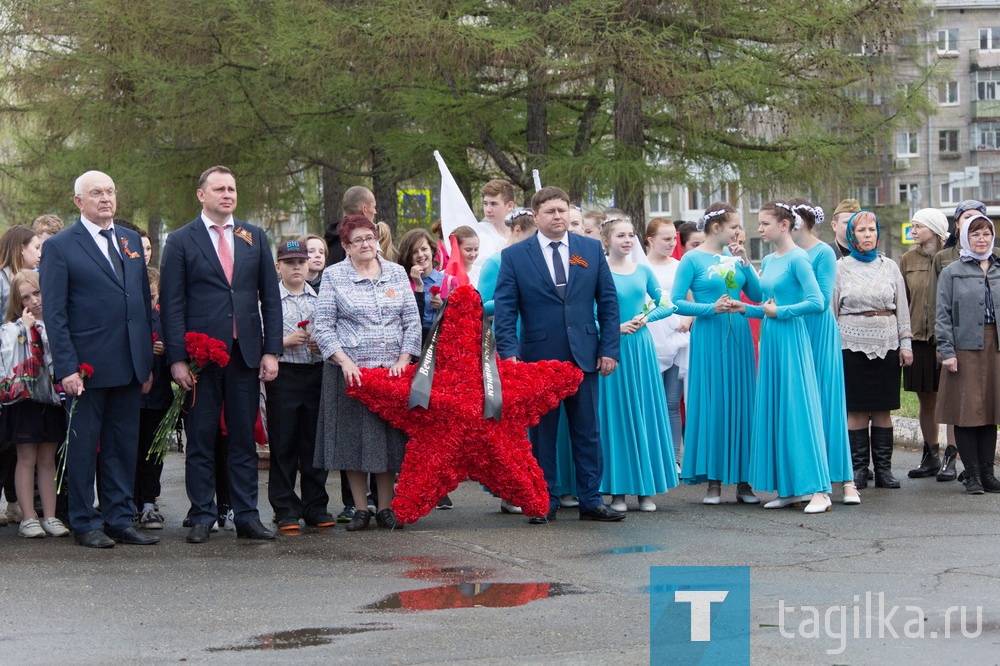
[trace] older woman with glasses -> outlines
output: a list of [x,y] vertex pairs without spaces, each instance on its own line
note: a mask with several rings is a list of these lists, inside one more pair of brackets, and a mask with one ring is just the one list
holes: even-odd
[[[347,260],[330,266],[324,272],[320,295],[314,314],[314,337],[325,360],[320,417],[317,430],[316,466],[328,469],[345,470],[354,498],[364,498],[367,493],[366,474],[375,475],[378,493],[377,525],[390,529],[398,526],[390,505],[393,494],[394,474],[400,470],[407,437],[367,409],[361,402],[346,396],[346,386],[362,383],[360,368],[388,367],[390,375],[398,376],[414,356],[420,354],[421,328],[417,307],[406,273],[402,267],[381,258],[378,253],[377,228],[365,216],[353,215],[341,222],[338,229]],[[358,509],[346,529],[350,531],[367,529],[371,518],[370,511]]]
[[956,444],[965,469],[965,486],[967,494],[1000,493],[1000,483],[993,474],[997,435],[997,425],[1000,421],[1000,350],[995,303],[1000,296],[1000,259],[993,254],[995,228],[989,217],[979,214],[967,220],[960,230],[960,258],[942,269],[938,284],[935,332],[938,350],[943,358],[936,417],[942,422],[954,425]]

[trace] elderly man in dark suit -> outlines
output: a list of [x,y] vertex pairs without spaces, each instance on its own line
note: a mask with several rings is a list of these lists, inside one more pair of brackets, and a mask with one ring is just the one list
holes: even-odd
[[[193,388],[185,342],[186,332],[201,332],[228,344],[231,362],[223,369],[211,363],[198,377],[196,400],[192,394],[185,420],[188,443],[186,451],[186,488],[192,507],[189,516],[192,526],[186,540],[191,543],[205,543],[219,514],[215,503],[215,464],[228,464],[232,506],[238,537],[260,540],[274,540],[274,534],[262,525],[257,508],[258,490],[257,459],[254,432],[259,403],[259,381],[272,381],[278,373],[277,355],[282,351],[282,313],[275,265],[264,229],[233,218],[237,197],[235,178],[228,168],[215,165],[201,175],[197,196],[202,205],[202,215],[168,236],[161,261],[161,317],[167,356],[174,381],[186,389]],[[223,412],[229,440],[228,461],[216,460],[214,442]]]
[[[152,377],[152,351],[150,287],[139,234],[113,224],[116,207],[116,188],[109,175],[91,170],[76,179],[74,201],[81,213],[78,223],[48,239],[40,268],[41,291],[45,295],[46,325],[56,375],[61,380],[72,415],[66,467],[70,525],[79,544],[96,548],[111,548],[116,542],[141,545],[154,544],[160,540],[133,529],[135,510],[133,498],[141,389],[148,390]],[[101,471],[100,513],[94,509],[94,480],[98,463]],[[79,369],[86,364],[93,368],[93,375],[84,377]]]
[[[499,356],[527,361],[554,360],[574,362],[585,374],[577,393],[563,401],[567,414],[578,488],[580,519],[607,522],[623,520],[626,515],[606,507],[599,491],[603,462],[597,417],[598,373],[609,375],[617,366],[620,338],[619,314],[616,288],[600,242],[582,235],[568,234],[569,202],[566,192],[553,186],[540,189],[531,199],[538,233],[502,251],[502,261],[494,296],[495,310],[494,325]],[[559,408],[547,413],[529,435],[550,491],[550,510],[546,518],[531,518],[532,525],[554,520],[560,499],[554,490],[556,479],[555,444],[559,418]],[[520,316],[520,339],[516,329]]]

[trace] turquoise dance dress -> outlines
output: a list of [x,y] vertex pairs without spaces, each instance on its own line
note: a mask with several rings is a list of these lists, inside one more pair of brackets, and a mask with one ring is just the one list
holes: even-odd
[[[671,297],[679,314],[696,317],[691,328],[684,442],[681,478],[688,485],[716,479],[726,486],[749,480],[751,423],[755,386],[755,355],[748,321],[742,313],[715,313],[714,304],[725,293],[739,302],[741,290],[754,302],[762,301],[758,278],[752,266],[744,267],[737,262],[734,275],[737,287],[729,290],[723,278],[712,273],[720,264],[720,257],[733,257],[727,249],[719,256],[697,249],[684,253],[676,275]],[[687,300],[690,290],[693,300]]]
[[[553,492],[558,495],[576,495],[577,491],[575,468],[572,456],[572,448],[567,419],[564,407],[560,404],[560,417],[558,425],[556,448],[556,487]],[[481,296],[486,316],[494,316],[494,294],[501,263],[501,253],[497,252],[485,261],[480,271],[479,277],[478,290]]]
[[806,250],[822,295],[824,307],[822,312],[803,316],[811,344],[820,394],[828,466],[831,481],[837,483],[853,481],[853,470],[847,431],[845,383],[840,331],[831,308],[831,304],[836,278],[836,254],[826,243],[821,242]]
[[795,247],[780,257],[773,253],[763,259],[760,282],[764,300],[774,299],[778,315],[774,318],[764,316],[763,306],[747,306],[748,316],[762,318],[758,378],[751,447],[750,482],[755,489],[776,493],[783,497],[830,491],[831,486],[823,428],[822,408],[811,346],[803,315],[819,313],[823,310],[823,298],[807,254],[802,248]]
[[[653,340],[648,328],[644,326],[635,333],[621,336],[620,359],[617,369],[606,377],[600,376],[598,410],[603,458],[603,471],[600,489],[603,494],[649,496],[664,493],[678,482],[664,388]],[[645,265],[636,265],[633,273],[626,275],[612,272],[617,291],[621,324],[643,313],[644,304],[651,303],[646,321],[651,322],[670,316],[676,308],[670,305],[657,305],[663,293],[654,272]]]

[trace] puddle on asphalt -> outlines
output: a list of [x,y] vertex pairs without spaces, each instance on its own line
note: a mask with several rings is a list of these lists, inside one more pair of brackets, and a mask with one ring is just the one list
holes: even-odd
[[276,632],[254,636],[249,643],[242,645],[210,648],[206,651],[213,652],[245,651],[256,650],[279,650],[294,649],[324,645],[331,643],[339,637],[377,631],[393,630],[392,625],[369,623],[355,627],[309,628]]
[[609,555],[656,552],[664,550],[661,546],[649,545],[643,545],[639,546],[631,546],[616,548],[602,551],[598,554]]
[[372,604],[362,607],[362,612],[373,612],[399,610],[404,611],[422,611],[478,607],[501,608],[522,606],[533,601],[554,597],[582,593],[579,589],[565,583],[541,582],[543,583],[468,583],[405,591],[389,595]]

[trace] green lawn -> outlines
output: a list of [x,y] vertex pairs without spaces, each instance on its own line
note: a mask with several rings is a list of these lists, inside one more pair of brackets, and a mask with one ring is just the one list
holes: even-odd
[[893,412],[893,416],[898,416],[917,419],[919,415],[919,404],[916,393],[901,390],[901,406],[899,410]]

